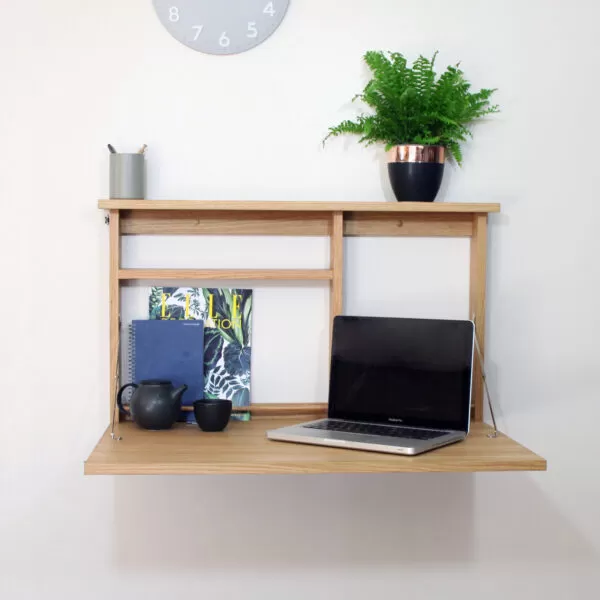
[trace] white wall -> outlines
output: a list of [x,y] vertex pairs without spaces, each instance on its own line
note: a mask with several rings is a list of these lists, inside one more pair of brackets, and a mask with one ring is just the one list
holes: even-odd
[[[186,50],[162,29],[148,0],[89,2],[34,0],[2,3],[0,14],[0,117],[1,363],[3,387],[0,403],[0,595],[1,599],[207,598],[414,598],[562,599],[576,592],[589,599],[598,595],[600,549],[598,399],[598,242],[596,73],[600,51],[595,39],[600,7],[591,1],[365,0],[294,0],[281,29],[264,45],[242,56],[213,58]],[[149,143],[150,198],[337,200],[382,200],[390,197],[378,152],[339,140],[322,149],[319,143],[328,126],[353,112],[347,101],[364,84],[363,51],[376,48],[400,50],[410,56],[440,49],[440,64],[461,60],[475,86],[496,86],[503,114],[477,129],[461,171],[448,169],[443,198],[452,201],[501,201],[504,213],[491,219],[488,350],[491,383],[499,402],[502,429],[548,458],[550,471],[538,474],[228,477],[83,478],[82,464],[107,422],[107,231],[95,199],[108,195],[106,142],[124,150]],[[467,250],[463,241],[367,240],[347,246],[353,265],[346,284],[346,311],[379,314],[466,315]],[[318,288],[257,288],[254,382],[255,401],[301,400],[324,393],[325,290]],[[257,240],[246,252],[248,261],[272,261],[267,240]],[[327,260],[323,241],[311,240],[306,248],[306,262]],[[269,317],[284,318],[283,301],[290,319],[277,338]],[[144,241],[128,246],[128,261],[137,257]],[[276,344],[280,363],[269,363],[268,350]]]

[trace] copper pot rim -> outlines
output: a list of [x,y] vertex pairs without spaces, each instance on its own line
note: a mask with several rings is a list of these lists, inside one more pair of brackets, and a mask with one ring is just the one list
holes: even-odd
[[388,152],[388,163],[431,163],[444,164],[446,157],[446,150],[445,146],[439,145],[405,144],[400,144],[391,148]]

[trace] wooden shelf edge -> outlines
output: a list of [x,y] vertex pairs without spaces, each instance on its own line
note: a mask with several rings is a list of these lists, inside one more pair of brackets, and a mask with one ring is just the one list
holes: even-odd
[[[313,416],[317,418],[325,417],[327,413],[328,403],[260,403],[252,404],[247,407],[233,407],[233,413],[251,413],[253,417],[260,416],[260,417],[269,416],[273,417],[280,416]],[[193,412],[194,406],[183,406],[181,411],[188,412]],[[125,411],[129,412],[129,406],[124,406]]]
[[368,202],[290,201],[227,201],[193,200],[113,200],[103,199],[98,201],[98,208],[106,210],[164,210],[175,211],[179,210],[192,211],[275,211],[284,212],[288,211],[301,212],[379,212],[402,213],[494,213],[500,211],[500,203],[491,203],[397,202],[378,201]]
[[247,423],[232,422],[225,433],[209,434],[200,432],[195,426],[183,425],[167,432],[146,432],[129,423],[120,424],[121,442],[111,440],[108,428],[85,463],[84,471],[85,475],[216,474],[293,474],[358,473],[449,472],[537,471],[544,471],[548,467],[545,460],[502,433],[496,438],[486,437],[491,430],[488,425],[477,423],[466,441],[414,457],[407,457],[270,441],[265,438],[265,431],[302,420],[297,417],[258,417]]
[[260,281],[264,280],[283,281],[330,281],[333,277],[332,271],[325,269],[194,269],[120,269],[118,273],[118,279],[123,281],[130,280],[250,280]]

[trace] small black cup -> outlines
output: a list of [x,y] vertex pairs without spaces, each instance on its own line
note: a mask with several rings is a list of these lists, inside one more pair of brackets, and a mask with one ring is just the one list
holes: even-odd
[[216,432],[223,431],[227,425],[231,415],[232,409],[232,402],[229,400],[223,400],[218,399],[214,400],[198,400],[194,402],[194,413],[198,425],[204,432]]

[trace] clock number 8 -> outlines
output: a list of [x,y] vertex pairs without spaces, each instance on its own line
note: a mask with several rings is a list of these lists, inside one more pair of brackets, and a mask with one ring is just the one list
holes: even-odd
[[178,6],[171,6],[169,12],[169,20],[172,22],[178,22],[180,18]]

